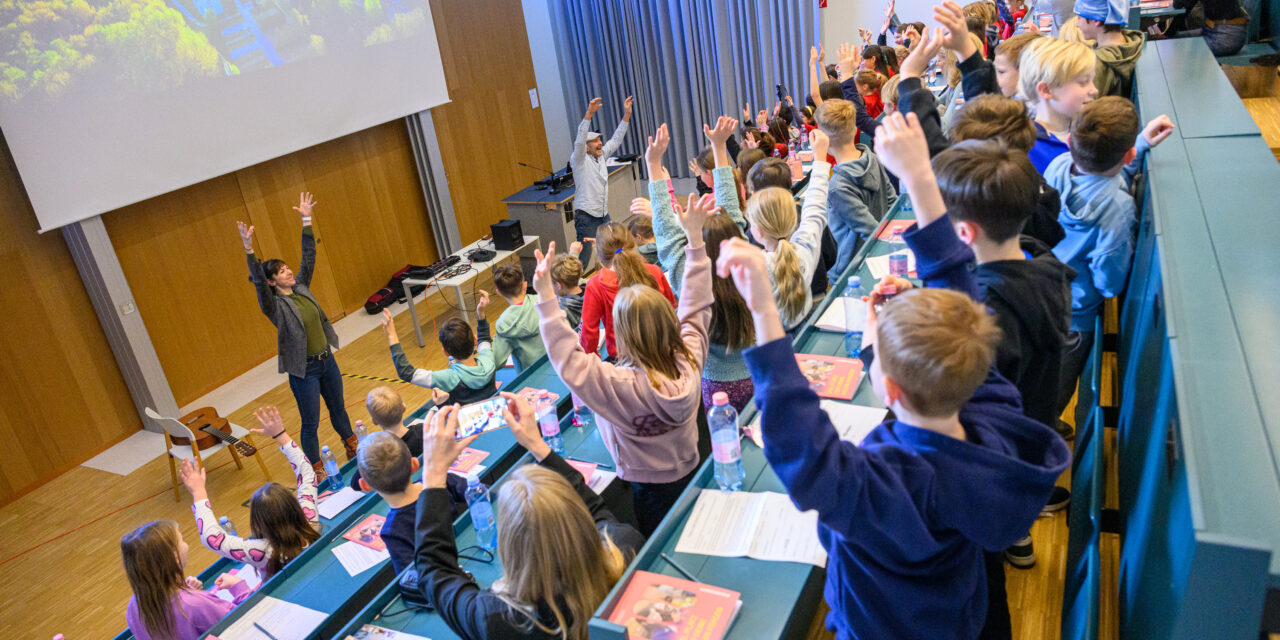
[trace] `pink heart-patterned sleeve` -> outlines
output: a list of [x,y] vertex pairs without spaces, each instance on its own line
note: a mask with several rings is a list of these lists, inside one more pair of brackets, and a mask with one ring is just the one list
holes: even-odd
[[281,446],[281,450],[289,461],[293,470],[297,484],[296,496],[299,504],[307,520],[318,527],[320,522],[317,507],[317,492],[314,472],[296,441],[291,440],[286,444]]
[[208,499],[194,502],[193,509],[196,522],[197,534],[202,544],[211,551],[231,560],[248,564],[260,569],[265,567],[270,547],[266,540],[254,538],[242,538],[228,533],[220,525],[217,517]]

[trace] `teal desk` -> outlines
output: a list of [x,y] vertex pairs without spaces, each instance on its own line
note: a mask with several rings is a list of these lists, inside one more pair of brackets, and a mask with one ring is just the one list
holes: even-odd
[[[1171,119],[1173,116],[1183,139],[1261,134],[1250,114],[1221,70],[1217,61],[1201,38],[1184,38],[1148,42],[1140,60],[1153,56],[1158,59],[1143,65],[1142,84],[1152,79],[1152,75],[1145,72],[1159,68],[1163,77],[1155,80],[1166,86],[1172,106]],[[1162,113],[1148,107],[1148,103],[1143,103],[1143,119],[1148,119]],[[1193,164],[1200,165],[1199,160],[1192,158]]]

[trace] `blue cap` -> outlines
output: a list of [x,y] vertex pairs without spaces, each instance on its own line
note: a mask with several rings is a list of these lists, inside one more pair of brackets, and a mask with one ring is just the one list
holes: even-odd
[[855,275],[850,278],[848,282],[847,286],[851,286],[857,288],[861,288],[861,282],[860,277]]
[[1127,25],[1129,4],[1128,0],[1076,0],[1074,6],[1075,13],[1080,17],[1101,22],[1108,25]]

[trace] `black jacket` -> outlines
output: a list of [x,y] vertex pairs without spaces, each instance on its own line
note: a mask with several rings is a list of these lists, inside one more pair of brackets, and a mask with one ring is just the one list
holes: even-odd
[[[919,78],[904,78],[899,85],[899,109],[904,113],[915,112],[928,142],[931,158],[951,147],[951,142],[942,129],[934,95],[924,86]],[[1040,181],[1040,195],[1037,208],[1024,226],[1023,234],[1035,238],[1049,247],[1055,246],[1066,236],[1057,218],[1060,211],[1060,194],[1044,180],[1043,176],[1038,176]],[[991,63],[982,59],[981,55],[975,54],[961,63],[961,68],[969,67],[964,74],[963,84],[966,98],[972,90],[975,97],[984,93],[999,93]]]
[[1021,393],[1025,415],[1051,427],[1056,425],[1058,415],[1057,396],[1067,335],[1070,329],[1071,307],[1070,284],[1075,275],[1074,270],[1057,260],[1048,247],[1033,238],[1023,236],[1021,244],[1023,250],[1031,255],[1033,259],[990,262],[976,266],[980,298],[992,311],[1004,335],[997,352],[996,366],[1001,375],[1013,383]]
[[[519,624],[524,616],[511,610],[510,606],[491,591],[480,587],[459,567],[452,521],[447,518],[449,495],[444,489],[426,489],[419,497],[415,565],[419,575],[419,584],[425,596],[453,631],[463,638],[473,640],[516,638],[553,640],[560,638],[559,634],[547,634],[532,626],[523,630]],[[643,537],[633,528],[619,522],[606,506],[601,498],[586,485],[582,474],[553,452],[539,464],[558,473],[571,483],[590,511],[598,529],[608,533],[629,562],[643,544]],[[557,626],[547,606],[538,606],[539,618],[543,625],[552,628]]]

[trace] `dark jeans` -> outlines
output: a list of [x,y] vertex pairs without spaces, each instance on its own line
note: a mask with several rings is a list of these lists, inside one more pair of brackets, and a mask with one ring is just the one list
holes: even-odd
[[1221,24],[1215,27],[1205,26],[1201,31],[1201,35],[1215,56],[1229,56],[1234,55],[1240,51],[1246,43],[1247,37],[1247,25],[1239,25]]
[[583,266],[585,272],[588,268],[593,248],[591,244],[585,242],[585,238],[595,238],[599,227],[610,221],[610,216],[596,217],[582,210],[575,210],[575,216],[574,220],[577,240],[583,243],[583,247],[578,256]]
[[[1062,373],[1059,385],[1057,406],[1059,413],[1066,408],[1077,388],[1078,382],[1091,352],[1094,339],[1094,331],[1072,331],[1069,335],[1062,363]],[[1077,408],[1076,415],[1076,424],[1079,425],[1081,415],[1086,415]]]
[[290,375],[289,384],[298,406],[301,419],[301,447],[308,460],[313,463],[321,461],[318,437],[318,426],[320,414],[320,398],[323,397],[333,428],[344,440],[352,436],[353,432],[345,406],[341,373],[334,357],[330,356],[324,359],[307,363],[306,377],[300,378]]
[[632,482],[635,512],[641,533],[647,538],[652,534],[691,480],[696,470],[679,480],[668,483],[642,483]]
[[1003,550],[995,552],[984,552],[984,562],[986,570],[988,601],[987,615],[978,640],[1012,640],[1011,620],[1006,589],[1004,558]]

